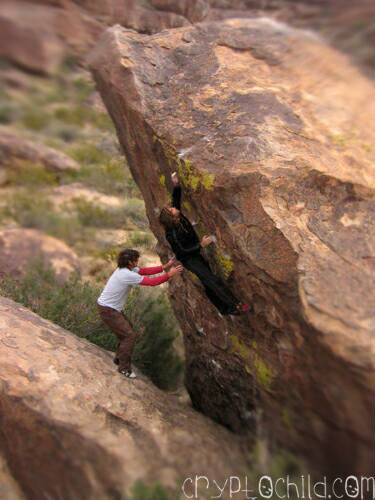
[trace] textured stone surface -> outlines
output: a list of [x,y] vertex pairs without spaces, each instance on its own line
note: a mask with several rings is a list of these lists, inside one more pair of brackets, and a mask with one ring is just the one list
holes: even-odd
[[11,474],[4,458],[0,454],[0,498],[7,500],[23,500],[24,498],[17,484]]
[[134,176],[144,196],[151,226],[158,239],[162,257],[168,250],[157,217],[159,208],[169,199],[165,185],[174,169],[179,171],[185,190],[184,209],[190,218],[197,221],[200,234],[216,234],[218,245],[206,251],[212,266],[224,275],[241,300],[254,303],[255,314],[231,321],[219,318],[205,297],[199,284],[188,272],[173,284],[172,302],[184,332],[187,362],[186,383],[195,407],[239,432],[260,430],[273,439],[308,457],[312,465],[324,472],[372,472],[374,467],[374,344],[375,312],[374,185],[374,86],[349,64],[346,58],[311,36],[264,19],[202,24],[145,38],[116,26],[105,33],[89,61],[100,92],[113,119]]
[[352,55],[356,61],[369,67],[375,68],[375,3],[371,0],[358,0],[354,2],[349,0],[237,0],[208,0],[211,6],[206,20],[221,20],[229,18],[257,17],[266,15],[285,22],[294,26],[312,29],[321,34],[330,42],[340,49]]
[[0,449],[14,478],[29,500],[54,499],[110,500],[123,498],[122,494],[138,479],[150,482],[160,481],[163,485],[173,487],[184,478],[196,473],[219,479],[244,470],[246,464],[239,439],[225,429],[199,414],[190,407],[179,403],[175,397],[161,391],[143,377],[133,380],[128,380],[116,372],[110,354],[45,320],[10,300],[0,297]]
[[5,1],[1,3],[0,16],[0,56],[8,59],[22,67],[35,72],[48,73],[53,72],[62,60],[63,54],[63,46],[54,30],[53,23],[55,13],[54,9],[48,6],[32,5],[28,3]]
[[200,22],[206,17],[209,11],[209,4],[208,0],[151,0],[151,4],[157,8],[161,10],[169,11],[174,12],[180,14],[186,18],[192,23]]
[[32,229],[17,228],[15,229],[6,229],[0,230],[0,275],[10,274],[13,276],[20,276],[24,274],[27,269],[30,262],[41,258],[44,263],[52,267],[60,281],[66,280],[71,273],[80,269],[79,259],[73,250],[63,242],[45,234],[40,231]]
[[33,164],[39,164],[45,166],[47,170],[52,172],[71,171],[76,171],[80,168],[78,163],[70,157],[61,152],[49,147],[18,135],[11,131],[9,131],[4,127],[0,129],[0,166],[7,167],[17,166],[18,162],[29,162]]

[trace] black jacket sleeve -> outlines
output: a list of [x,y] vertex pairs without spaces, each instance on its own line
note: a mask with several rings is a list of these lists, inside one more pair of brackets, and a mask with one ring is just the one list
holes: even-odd
[[177,185],[179,186],[175,186],[172,193],[172,205],[173,207],[179,209],[177,210],[181,210],[181,199],[182,193],[181,186]]

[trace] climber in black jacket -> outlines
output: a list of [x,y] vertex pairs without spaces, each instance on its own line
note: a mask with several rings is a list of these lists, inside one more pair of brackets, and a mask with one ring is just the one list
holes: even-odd
[[200,250],[213,242],[213,238],[209,236],[204,236],[200,241],[191,223],[181,212],[181,197],[182,193],[177,174],[175,172],[172,176],[172,181],[174,185],[172,196],[172,206],[168,207],[164,207],[161,211],[159,219],[165,230],[166,237],[176,257],[182,264],[187,269],[193,273],[199,278],[203,285],[207,296],[216,307],[222,315],[236,315],[245,313],[249,311],[249,305],[241,303],[233,294],[225,283],[211,271],[209,264],[201,255]]

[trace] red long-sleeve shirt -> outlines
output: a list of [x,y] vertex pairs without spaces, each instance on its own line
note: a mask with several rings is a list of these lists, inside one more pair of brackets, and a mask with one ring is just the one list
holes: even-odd
[[161,265],[159,266],[147,267],[139,269],[138,273],[144,277],[140,283],[140,285],[145,286],[157,286],[167,281],[168,281],[169,277],[167,273],[161,274],[160,276],[148,277],[151,275],[158,274],[163,272],[163,266]]

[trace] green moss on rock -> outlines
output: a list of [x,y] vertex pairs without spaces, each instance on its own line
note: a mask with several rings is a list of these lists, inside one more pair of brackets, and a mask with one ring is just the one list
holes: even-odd
[[193,191],[197,191],[200,187],[206,190],[211,190],[214,184],[215,178],[214,174],[200,173],[193,167],[191,162],[188,158],[183,159],[179,157],[175,148],[166,141],[154,135],[153,140],[159,143],[162,149],[170,167],[177,171],[181,182],[185,188],[190,189]]
[[159,182],[162,187],[165,187],[166,185],[166,181],[165,174],[164,176],[163,174],[159,176]]
[[219,266],[222,276],[226,279],[228,279],[234,269],[234,264],[232,260],[229,255],[223,253],[218,250],[216,252],[216,260]]
[[253,363],[254,365],[256,378],[259,384],[264,388],[268,390],[271,386],[273,378],[273,374],[271,368],[257,355],[256,355]]

